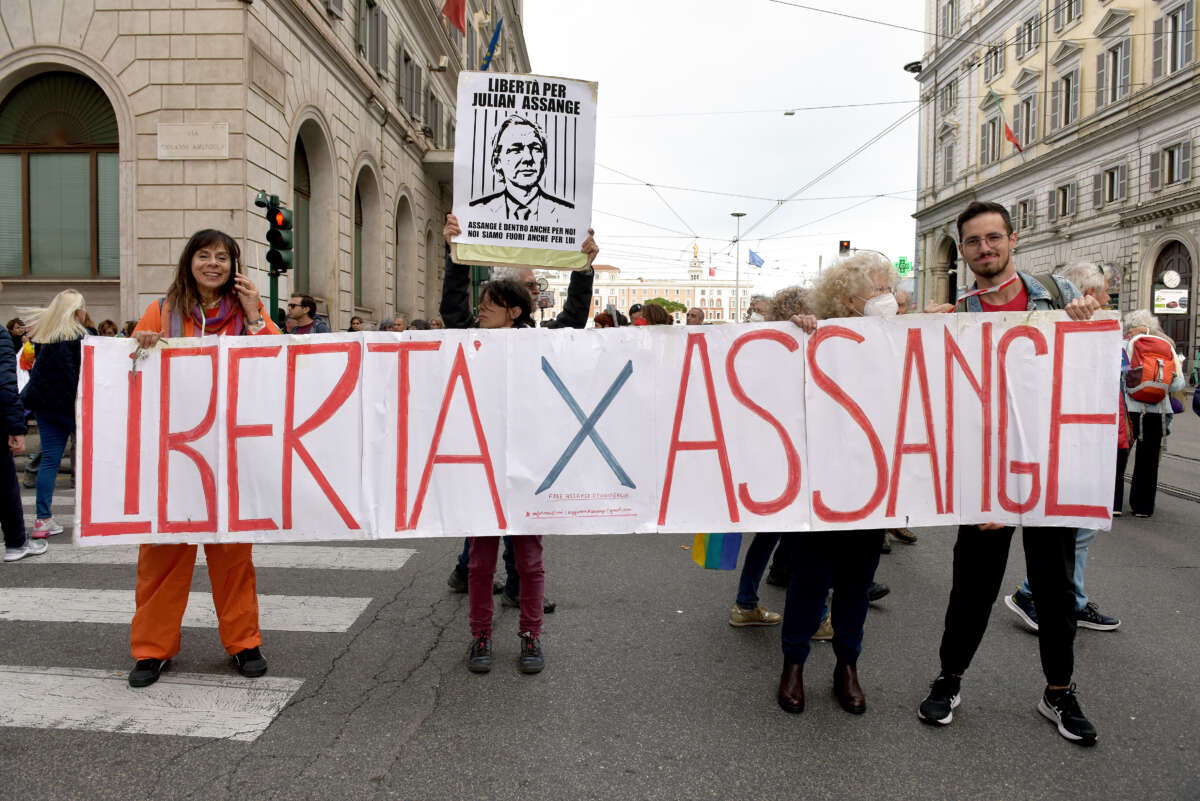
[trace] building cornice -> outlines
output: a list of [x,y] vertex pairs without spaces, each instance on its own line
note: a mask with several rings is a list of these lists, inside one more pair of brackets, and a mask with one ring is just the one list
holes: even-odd
[[1177,192],[1148,203],[1144,203],[1128,212],[1121,213],[1119,219],[1122,227],[1127,227],[1194,211],[1200,208],[1200,187],[1194,187],[1182,192]]

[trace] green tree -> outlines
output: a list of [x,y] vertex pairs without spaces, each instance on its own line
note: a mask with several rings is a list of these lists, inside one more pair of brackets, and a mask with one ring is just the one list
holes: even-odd
[[670,314],[675,312],[684,313],[688,310],[684,304],[678,302],[659,297],[647,299],[643,305],[648,304],[655,304],[664,307]]

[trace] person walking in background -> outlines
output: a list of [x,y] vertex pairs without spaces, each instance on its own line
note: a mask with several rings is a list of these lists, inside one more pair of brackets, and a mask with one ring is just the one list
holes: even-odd
[[119,335],[119,331],[115,322],[110,319],[104,319],[97,327],[97,332],[99,336],[112,337],[116,337]]
[[12,337],[0,337],[0,411],[5,427],[5,436],[0,442],[0,525],[3,530],[5,545],[4,562],[13,562],[45,553],[48,545],[43,541],[29,539],[25,525],[22,502],[13,455],[24,451],[26,429],[25,414],[17,389],[16,366]]
[[293,294],[287,305],[288,333],[300,335],[305,334],[313,334],[330,333],[331,329],[326,321],[317,315],[316,301],[308,294]]
[[[1183,389],[1185,381],[1173,344],[1163,330],[1156,316],[1146,309],[1138,309],[1127,314],[1123,323],[1128,365],[1125,372],[1124,393],[1132,435],[1131,450],[1135,451],[1133,473],[1129,496],[1130,509],[1135,518],[1149,518],[1154,514],[1159,463],[1164,442],[1170,432],[1173,415],[1170,395]],[[1137,389],[1139,383],[1152,379],[1134,352],[1138,338],[1143,341],[1139,351],[1151,346],[1161,352],[1162,369],[1167,369],[1168,350],[1173,373],[1168,388],[1160,391],[1152,387]],[[1124,475],[1125,464],[1118,463],[1119,474]],[[1127,459],[1130,451],[1124,451]]]
[[33,537],[39,539],[59,534],[64,530],[51,516],[51,503],[59,469],[68,438],[73,434],[75,425],[75,402],[80,369],[82,338],[92,332],[85,325],[87,315],[83,296],[77,290],[67,289],[57,294],[47,308],[25,315],[33,319],[33,340],[36,356],[29,381],[22,393],[23,406],[33,413],[37,422],[41,446],[41,457],[36,480],[36,518]]
[[[280,333],[266,313],[255,284],[240,272],[240,251],[235,241],[223,232],[209,229],[196,232],[185,246],[166,297],[149,305],[134,332],[139,350],[152,348],[164,337],[267,335]],[[131,652],[136,662],[127,679],[131,687],[145,687],[155,682],[180,648],[180,625],[187,606],[198,546],[188,544],[140,545],[137,568],[136,608],[131,625]],[[204,545],[221,642],[243,676],[253,678],[266,674],[268,665],[262,654],[255,577],[251,543]]]
[[[1120,626],[1120,620],[1100,612],[1097,604],[1091,601],[1084,589],[1084,575],[1089,548],[1097,535],[1097,529],[1081,528],[1076,531],[1075,548],[1074,584],[1078,627],[1111,632]],[[1103,309],[1109,302],[1107,280],[1101,268],[1094,263],[1074,263],[1061,270],[1058,275],[1072,284],[1086,297],[1092,297]],[[1013,594],[1005,597],[1005,605],[1019,617],[1032,632],[1038,632],[1037,614],[1030,582],[1027,577]],[[1129,443],[1126,435],[1127,423],[1123,413],[1119,422],[1118,453],[1128,454]],[[1124,465],[1118,454],[1117,482],[1122,489]],[[1122,411],[1124,411],[1124,392],[1118,388]]]

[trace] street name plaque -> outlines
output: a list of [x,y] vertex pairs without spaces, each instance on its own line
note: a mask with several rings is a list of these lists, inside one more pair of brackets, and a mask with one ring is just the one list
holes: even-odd
[[203,159],[227,159],[229,154],[228,133],[228,123],[160,123],[157,127],[158,160]]

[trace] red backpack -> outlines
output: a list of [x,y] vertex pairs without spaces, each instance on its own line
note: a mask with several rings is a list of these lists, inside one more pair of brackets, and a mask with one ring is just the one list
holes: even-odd
[[1145,334],[1132,337],[1126,344],[1126,354],[1130,365],[1125,374],[1126,392],[1131,399],[1148,404],[1157,404],[1167,397],[1176,372],[1174,344],[1159,336]]

